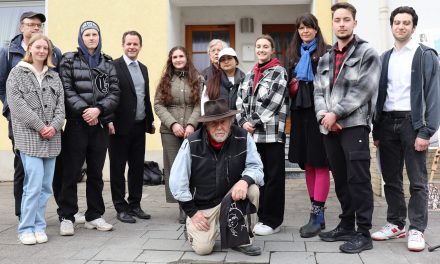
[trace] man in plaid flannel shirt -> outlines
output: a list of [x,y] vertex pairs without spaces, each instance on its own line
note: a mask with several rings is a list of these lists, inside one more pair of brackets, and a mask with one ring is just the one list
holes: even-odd
[[[365,41],[352,33],[358,21],[355,20],[356,10],[350,3],[338,3],[332,6],[333,29],[338,41],[333,48],[320,59],[314,82],[315,109],[321,132],[324,134],[324,143],[335,184],[335,189],[342,211],[339,225],[333,230],[319,234],[323,241],[348,241],[340,246],[340,251],[348,253],[358,253],[364,250],[372,249],[373,245],[370,234],[372,215],[374,207],[371,181],[370,164],[369,136],[372,113],[376,99],[380,72],[380,62],[377,52]],[[357,222],[357,231],[354,229]]]

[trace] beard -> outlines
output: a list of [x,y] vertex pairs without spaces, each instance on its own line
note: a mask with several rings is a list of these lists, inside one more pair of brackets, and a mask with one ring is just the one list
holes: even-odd
[[346,40],[350,39],[353,35],[353,33],[349,34],[340,36],[336,35],[337,38],[341,40]]
[[223,143],[227,138],[228,137],[228,133],[222,133],[216,134],[218,133],[213,133],[209,136],[213,137],[211,138],[218,143]]

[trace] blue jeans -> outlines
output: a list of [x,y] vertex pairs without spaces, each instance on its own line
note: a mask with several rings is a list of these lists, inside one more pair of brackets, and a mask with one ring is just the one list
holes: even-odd
[[23,188],[23,193],[21,207],[21,213],[20,222],[18,228],[18,233],[30,233],[40,231],[44,231],[46,228],[45,213],[48,200],[52,194],[52,183],[55,165],[55,158],[42,158],[29,156],[21,152],[20,153],[25,173]]

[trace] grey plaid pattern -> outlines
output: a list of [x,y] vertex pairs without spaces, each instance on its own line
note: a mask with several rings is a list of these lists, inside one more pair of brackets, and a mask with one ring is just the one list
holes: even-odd
[[243,82],[238,89],[237,109],[242,111],[236,117],[239,125],[241,126],[246,122],[250,122],[256,129],[252,137],[256,143],[272,143],[276,142],[285,143],[285,124],[287,116],[288,104],[289,104],[287,87],[287,71],[281,66],[275,66],[264,71],[261,79],[256,86],[255,92],[252,96],[252,91],[254,76],[254,71],[248,72]]
[[[315,109],[317,120],[320,120],[323,112],[332,112],[336,114],[338,123],[344,128],[358,126],[370,126],[372,117],[372,113],[375,109],[381,68],[379,56],[375,50],[365,41],[355,35],[355,41],[348,51],[345,58],[338,76],[333,87],[331,89],[335,60],[334,62],[335,55],[333,50],[323,55],[319,62],[314,81],[314,95]],[[320,132],[327,135],[328,131],[320,124]]]
[[[60,131],[64,123],[65,116],[64,101],[64,93],[62,84],[58,74],[54,71],[50,70],[46,73],[40,86],[34,74],[30,69],[20,66],[13,68],[8,78],[6,86],[8,101],[11,113],[13,132],[15,143],[15,148],[30,156],[43,158],[50,157],[55,157],[60,153],[61,147],[61,136]],[[57,131],[56,135],[50,140],[43,139],[38,132],[47,125],[54,127]]]

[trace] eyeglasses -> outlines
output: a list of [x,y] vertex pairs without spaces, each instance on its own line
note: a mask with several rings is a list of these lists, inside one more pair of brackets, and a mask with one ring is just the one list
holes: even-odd
[[35,28],[36,27],[40,29],[44,27],[44,24],[40,23],[21,23],[31,28]]
[[221,50],[222,49],[212,49],[208,52],[211,54],[219,53]]

